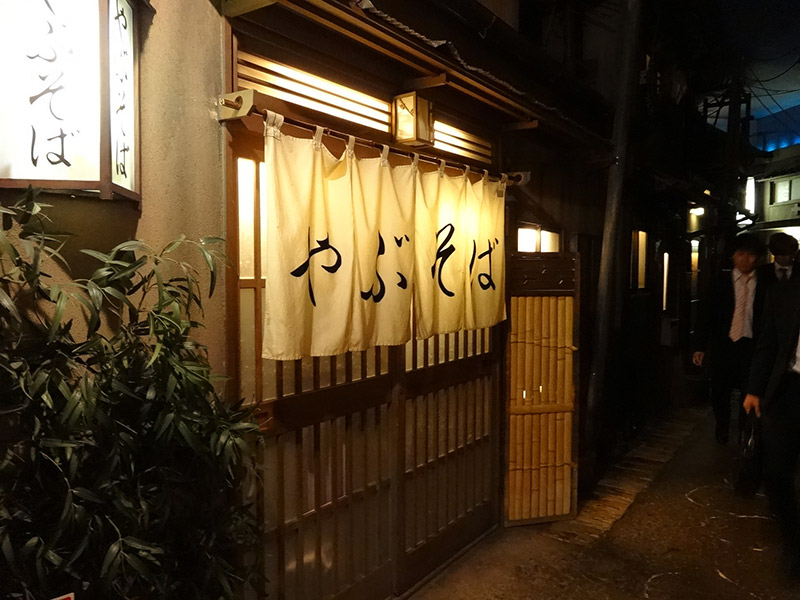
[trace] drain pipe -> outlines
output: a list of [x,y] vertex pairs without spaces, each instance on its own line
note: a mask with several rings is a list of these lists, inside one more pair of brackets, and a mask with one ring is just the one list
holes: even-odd
[[629,135],[633,110],[637,94],[639,67],[637,61],[642,15],[642,0],[628,0],[628,10],[623,53],[622,77],[618,107],[615,116],[613,135],[615,159],[609,170],[608,185],[597,297],[596,316],[592,349],[591,369],[588,392],[586,430],[592,479],[596,478],[598,455],[604,416],[604,398],[610,328],[614,306],[615,270],[618,260],[619,233],[622,214],[622,203],[628,167]]

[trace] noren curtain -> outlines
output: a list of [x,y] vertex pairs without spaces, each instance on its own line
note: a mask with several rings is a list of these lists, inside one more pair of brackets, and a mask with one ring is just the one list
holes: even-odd
[[325,356],[382,345],[404,344],[411,336],[411,306],[414,301],[418,337],[489,326],[505,318],[503,221],[504,183],[492,181],[485,176],[473,184],[466,173],[452,178],[443,169],[421,174],[416,161],[408,165],[390,166],[387,146],[378,158],[356,158],[353,137],[341,157],[334,156],[322,143],[322,129],[318,128],[310,140],[281,134],[282,116],[269,112],[265,124],[265,165],[261,207],[262,265],[266,288],[264,296],[264,357],[287,360],[310,356]]

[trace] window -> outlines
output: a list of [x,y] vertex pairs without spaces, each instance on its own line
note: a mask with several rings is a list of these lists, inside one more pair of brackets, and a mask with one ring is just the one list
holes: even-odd
[[631,287],[635,289],[644,289],[646,285],[647,245],[647,232],[635,230],[632,235],[631,258]]
[[530,224],[523,224],[523,226],[518,228],[517,252],[560,252],[561,234],[557,232],[550,231],[542,229],[540,225]]

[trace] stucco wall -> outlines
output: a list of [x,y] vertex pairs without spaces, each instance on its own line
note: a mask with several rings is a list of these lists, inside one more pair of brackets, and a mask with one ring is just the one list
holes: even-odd
[[[223,130],[217,122],[214,101],[217,94],[224,90],[224,21],[209,0],[152,0],[156,11],[142,41],[140,68],[141,209],[128,201],[105,201],[59,194],[45,194],[39,199],[53,206],[47,210],[55,229],[76,234],[69,241],[63,253],[72,266],[72,277],[86,277],[96,268],[97,262],[79,253],[81,247],[106,251],[124,240],[139,238],[158,248],[184,232],[189,238],[225,235],[225,216]],[[205,320],[207,327],[199,339],[208,345],[213,367],[220,372],[225,370],[224,277],[214,298],[206,307]],[[20,191],[0,190],[0,200],[13,202],[22,195]],[[66,276],[53,266],[48,270],[58,278]]]
[[[181,233],[193,238],[215,235],[225,236],[225,196],[223,130],[216,119],[215,97],[224,90],[225,73],[224,56],[224,21],[209,0],[153,0],[156,12],[143,43],[140,62],[140,74],[142,173],[142,212],[137,224],[136,236],[153,244],[163,245]],[[213,364],[217,370],[224,371],[224,278],[213,301],[206,305],[204,342],[208,345]]]

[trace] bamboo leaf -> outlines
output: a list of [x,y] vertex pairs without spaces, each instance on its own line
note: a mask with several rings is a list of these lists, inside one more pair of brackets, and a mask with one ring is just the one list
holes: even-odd
[[152,354],[149,360],[146,365],[146,368],[149,368],[157,359],[161,352],[163,346],[159,341],[155,346]]
[[174,240],[167,245],[162,252],[162,255],[169,253],[173,251],[178,247],[185,241],[186,237],[185,235],[181,234],[180,237]]
[[208,292],[209,297],[212,296],[216,286],[216,268],[214,259],[208,250],[204,247],[200,246],[201,253],[208,267],[210,276],[209,293]]
[[21,317],[15,304],[11,298],[8,295],[4,289],[0,288],[0,304],[13,316],[16,321],[21,321]]
[[113,542],[106,553],[102,566],[100,576],[104,577],[108,574],[111,567],[114,562],[118,561],[121,545],[119,541],[115,541],[117,542]]

